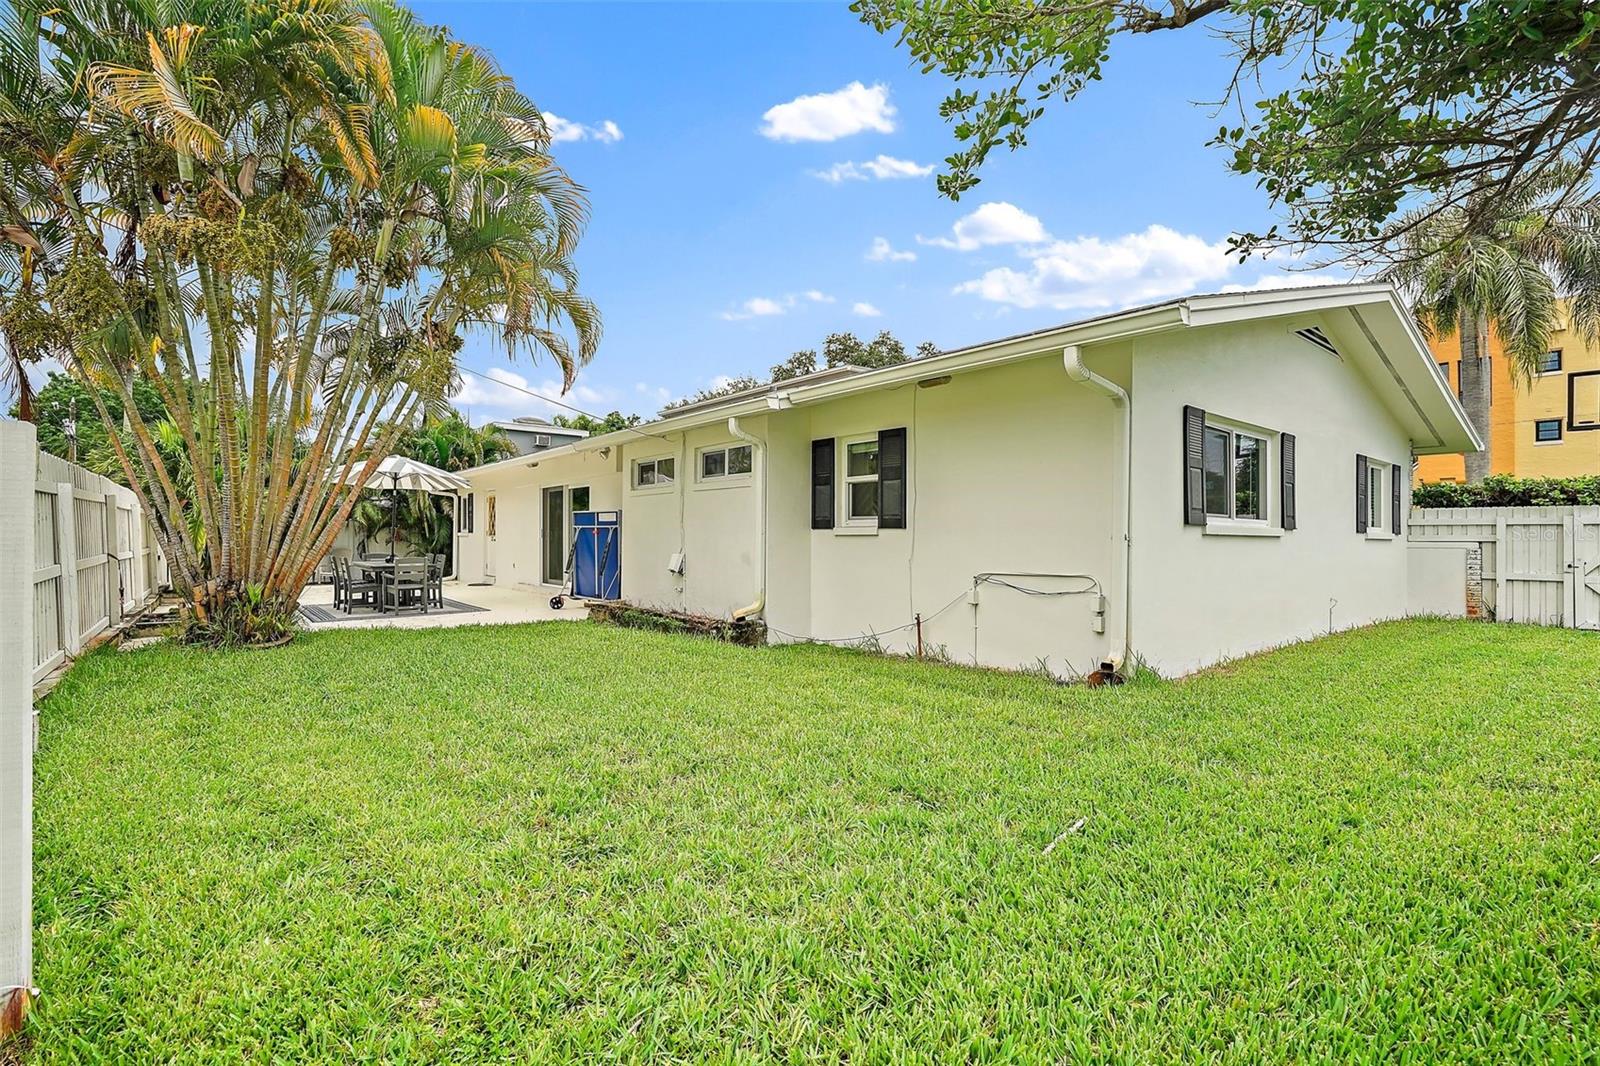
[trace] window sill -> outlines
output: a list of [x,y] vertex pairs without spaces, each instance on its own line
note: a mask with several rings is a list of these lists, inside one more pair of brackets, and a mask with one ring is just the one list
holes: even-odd
[[672,494],[676,488],[675,483],[665,485],[639,486],[632,487],[629,491],[631,495],[641,496],[646,495],[663,495]]
[[861,524],[857,525],[837,525],[832,532],[837,536],[876,536],[880,532],[878,527],[875,523],[870,525]]
[[1559,440],[1543,441],[1534,441],[1534,447],[1541,447],[1558,446],[1564,443],[1564,440],[1558,439]]
[[696,491],[704,491],[736,488],[749,486],[754,481],[750,475],[730,475],[730,476],[699,480],[695,482],[694,487]]
[[1246,522],[1224,519],[1210,519],[1202,530],[1205,536],[1281,537],[1284,531],[1279,527],[1269,525],[1263,522]]
[[1369,529],[1365,534],[1366,539],[1373,541],[1391,541],[1395,539],[1394,534],[1381,530],[1375,530]]

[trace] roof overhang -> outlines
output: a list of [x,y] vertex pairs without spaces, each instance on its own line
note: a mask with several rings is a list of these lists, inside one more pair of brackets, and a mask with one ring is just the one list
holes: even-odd
[[465,477],[615,446],[642,438],[659,437],[737,417],[746,417],[942,376],[969,372],[1057,352],[1068,345],[1093,346],[1166,331],[1293,316],[1319,315],[1333,330],[1342,358],[1351,358],[1373,384],[1389,410],[1407,430],[1419,455],[1476,451],[1483,446],[1452,391],[1437,373],[1436,364],[1409,309],[1392,286],[1385,284],[1349,284],[1192,296],[983,343],[888,367],[813,380],[799,379],[676,412],[658,420],[465,472]]

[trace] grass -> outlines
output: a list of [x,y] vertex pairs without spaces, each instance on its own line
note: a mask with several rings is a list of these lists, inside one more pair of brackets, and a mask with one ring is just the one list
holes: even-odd
[[29,1061],[900,1061],[1593,1062],[1600,1025],[1600,641],[1564,630],[1416,621],[1385,625],[1246,660],[1192,680],[1097,691],[816,647],[742,649],[689,638],[568,623],[458,630],[322,632],[273,652],[210,653],[173,647],[89,656],[45,703],[36,781],[36,973],[45,995],[28,1029]]

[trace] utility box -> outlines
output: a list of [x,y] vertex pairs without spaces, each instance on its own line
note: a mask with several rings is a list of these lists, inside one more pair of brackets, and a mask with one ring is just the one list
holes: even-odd
[[572,594],[579,598],[611,600],[621,599],[620,511],[576,511],[572,517],[575,537],[573,555]]

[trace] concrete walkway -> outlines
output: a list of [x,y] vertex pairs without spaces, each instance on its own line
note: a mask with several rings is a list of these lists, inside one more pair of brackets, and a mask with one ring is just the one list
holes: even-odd
[[[305,628],[312,632],[337,628],[364,628],[388,626],[412,628],[453,627],[467,625],[501,624],[556,620],[572,621],[587,619],[587,611],[580,601],[567,600],[564,610],[554,611],[547,602],[557,591],[554,586],[469,586],[450,579],[443,584],[444,598],[483,608],[479,611],[450,614],[425,614],[415,611],[372,617],[341,618],[332,622],[305,623]],[[300,601],[303,605],[332,605],[333,590],[330,584],[307,586]]]

